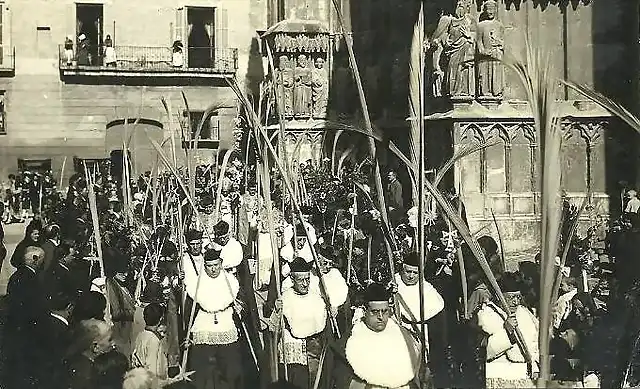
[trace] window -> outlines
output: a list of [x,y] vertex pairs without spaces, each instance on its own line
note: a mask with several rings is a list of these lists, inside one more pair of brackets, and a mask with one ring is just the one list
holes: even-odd
[[[220,131],[219,130],[219,117],[217,112],[214,112],[207,118],[200,134],[200,140],[219,140]],[[204,114],[204,111],[193,111],[188,114],[190,115],[191,133],[192,139],[195,139],[196,134],[200,123]]]
[[38,58],[43,59],[47,59],[51,58],[55,50],[56,45],[53,40],[51,34],[51,28],[47,26],[38,26],[36,30],[36,43],[38,55]]
[[0,91],[0,135],[5,134],[6,134],[6,121],[5,100],[5,91]]

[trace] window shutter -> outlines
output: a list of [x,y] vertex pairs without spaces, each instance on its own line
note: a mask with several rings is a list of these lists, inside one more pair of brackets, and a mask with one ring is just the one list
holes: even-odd
[[219,69],[226,69],[233,66],[233,57],[228,48],[228,10],[222,7],[218,7],[214,9],[215,25],[215,43],[214,41],[215,49],[215,67]]
[[173,40],[181,40],[185,45],[187,41],[187,37],[185,35],[185,21],[184,23],[185,14],[184,7],[176,8],[175,24]]

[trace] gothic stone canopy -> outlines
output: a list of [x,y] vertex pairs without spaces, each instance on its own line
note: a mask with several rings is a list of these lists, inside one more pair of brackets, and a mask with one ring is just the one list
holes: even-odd
[[330,47],[329,40],[329,30],[323,22],[314,20],[306,20],[288,19],[277,23],[268,29],[262,36],[271,44],[275,52],[304,53],[327,53]]

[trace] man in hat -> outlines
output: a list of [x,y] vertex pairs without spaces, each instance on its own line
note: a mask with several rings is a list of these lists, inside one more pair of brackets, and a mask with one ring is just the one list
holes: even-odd
[[420,367],[420,347],[418,342],[403,328],[395,320],[390,302],[391,294],[384,286],[375,283],[368,286],[364,294],[365,306],[364,316],[356,321],[350,333],[344,335],[339,341],[332,344],[330,348],[335,355],[331,362],[327,366],[327,370],[332,376],[336,388],[365,389],[371,388],[382,389],[409,389]]
[[[321,335],[326,327],[327,313],[325,302],[318,292],[311,284],[311,273],[312,265],[303,258],[297,256],[291,263],[291,278],[293,282],[292,288],[284,291],[281,298],[276,301],[275,309],[269,319],[269,326],[275,332],[284,316],[283,341],[284,346],[278,345],[279,363],[287,365],[289,382],[301,389],[306,389],[311,387],[319,366],[319,359],[322,348]],[[284,372],[284,366],[280,366],[279,372]]]
[[223,267],[226,269],[231,269],[235,272],[235,268],[241,264],[243,257],[243,250],[242,246],[235,238],[231,237],[229,224],[225,221],[221,220],[213,227],[213,248],[221,252],[220,255],[223,261]]
[[78,65],[85,66],[89,66],[92,64],[92,60],[90,50],[90,45],[88,39],[84,33],[78,36],[77,61]]
[[239,334],[233,318],[234,306],[239,290],[239,284],[237,279],[223,268],[223,261],[218,251],[212,250],[207,250],[204,255],[204,269],[196,268],[189,262],[185,263],[185,277],[184,282],[187,293],[197,304],[195,317],[191,331],[191,342],[190,368],[196,372],[193,377],[194,386],[198,389],[206,389],[224,387],[232,389],[243,389],[243,379],[241,349],[238,341]]

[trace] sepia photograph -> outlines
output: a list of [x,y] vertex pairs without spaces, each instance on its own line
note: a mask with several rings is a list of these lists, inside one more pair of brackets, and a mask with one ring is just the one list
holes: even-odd
[[640,261],[640,177],[640,0],[0,0],[0,389],[405,389],[640,388]]

